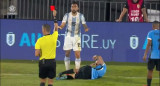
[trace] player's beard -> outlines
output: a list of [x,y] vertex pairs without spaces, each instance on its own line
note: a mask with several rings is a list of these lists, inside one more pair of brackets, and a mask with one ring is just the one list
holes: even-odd
[[72,13],[75,14],[78,12],[74,10],[73,11],[72,9]]

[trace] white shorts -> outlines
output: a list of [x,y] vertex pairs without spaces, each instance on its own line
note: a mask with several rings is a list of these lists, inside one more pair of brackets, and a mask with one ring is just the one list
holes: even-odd
[[81,38],[79,37],[67,37],[69,36],[65,37],[64,42],[63,50],[69,50],[73,49],[73,51],[81,51]]

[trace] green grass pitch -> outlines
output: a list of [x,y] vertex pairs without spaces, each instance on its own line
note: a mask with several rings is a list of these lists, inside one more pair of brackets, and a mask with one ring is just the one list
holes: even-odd
[[[146,65],[148,64],[144,63],[129,63],[111,62],[106,62],[107,66],[107,72],[104,77],[99,79],[93,80],[79,80],[81,79],[73,80],[58,80],[58,81],[54,79],[54,86],[142,86],[146,84],[147,67]],[[20,60],[1,60],[0,65],[1,66],[0,71],[0,86],[39,86],[40,81],[39,83],[38,70],[38,62],[36,61],[32,61],[26,60],[28,61]],[[159,81],[159,75],[157,71],[154,71],[152,83],[152,86],[160,86]],[[64,64],[63,61],[57,61],[57,74],[60,72],[65,70]],[[89,64],[92,62],[83,61],[82,64],[83,65]],[[74,66],[74,62],[71,63],[71,68],[75,67]]]

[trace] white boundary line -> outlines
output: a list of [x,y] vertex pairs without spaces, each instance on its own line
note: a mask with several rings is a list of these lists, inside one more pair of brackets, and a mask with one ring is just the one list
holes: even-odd
[[18,74],[14,73],[1,73],[0,75],[3,76],[7,75],[5,76],[9,75],[7,76],[17,76],[26,75],[30,76],[31,75],[38,75],[36,74],[20,74],[16,73]]
[[[105,77],[113,77],[120,78],[133,79],[146,79],[148,77],[136,77],[132,76],[130,77],[124,76],[102,76]],[[160,78],[156,77],[156,78],[153,77],[152,79],[160,79]]]

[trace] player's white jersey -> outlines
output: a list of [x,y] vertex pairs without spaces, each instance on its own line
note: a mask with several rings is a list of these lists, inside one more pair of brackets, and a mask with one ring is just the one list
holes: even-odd
[[66,30],[65,34],[67,34],[65,36],[73,37],[78,36],[80,37],[81,32],[80,27],[81,29],[81,24],[86,24],[86,22],[83,14],[82,14],[78,12],[77,11],[77,15],[75,16],[72,15],[72,12],[68,13],[67,12],[63,18],[62,22],[65,22],[66,24]]

